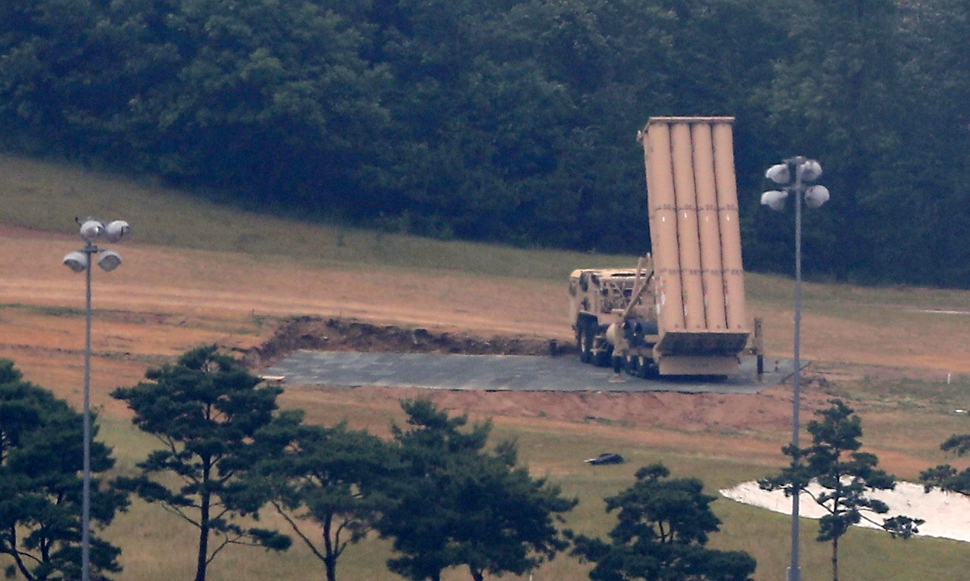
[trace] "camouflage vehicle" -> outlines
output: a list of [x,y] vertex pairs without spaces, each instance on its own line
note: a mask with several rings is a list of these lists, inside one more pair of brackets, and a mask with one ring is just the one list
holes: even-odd
[[[582,360],[641,376],[678,375],[729,376],[739,374],[741,359],[752,332],[746,315],[731,118],[717,117],[653,117],[637,137],[644,150],[652,253],[641,259],[636,269],[577,269],[571,273],[569,284],[570,312]],[[760,352],[760,332],[749,351]]]

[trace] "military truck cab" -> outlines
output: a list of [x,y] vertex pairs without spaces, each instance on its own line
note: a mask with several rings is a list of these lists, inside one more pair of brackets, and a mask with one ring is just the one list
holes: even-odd
[[569,282],[570,314],[582,361],[605,367],[611,365],[618,369],[624,368],[638,375],[654,376],[658,370],[651,351],[659,338],[656,306],[649,255],[641,260],[637,269],[577,269],[571,273]]

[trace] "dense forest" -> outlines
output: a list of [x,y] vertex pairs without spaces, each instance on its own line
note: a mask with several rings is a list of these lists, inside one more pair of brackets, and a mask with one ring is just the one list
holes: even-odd
[[793,214],[771,212],[759,206],[765,168],[793,154],[819,159],[833,201],[805,216],[805,272],[810,276],[867,283],[890,282],[970,286],[970,50],[970,3],[960,0],[464,0],[4,0],[0,5],[0,146],[7,151],[65,159],[112,171],[159,176],[170,184],[259,210],[432,236],[606,252],[642,252],[649,249],[642,157],[634,136],[651,115],[734,115],[735,143],[747,268],[785,272],[792,270]]

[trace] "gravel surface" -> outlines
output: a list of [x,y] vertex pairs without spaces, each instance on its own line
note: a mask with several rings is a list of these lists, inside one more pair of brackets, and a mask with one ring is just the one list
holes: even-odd
[[626,392],[664,391],[684,393],[712,393],[755,394],[767,387],[776,385],[792,374],[791,360],[771,360],[761,380],[757,379],[755,358],[744,360],[740,376],[725,378],[687,378],[643,379],[623,374],[617,376],[609,369],[583,364],[571,356],[552,357],[500,355],[450,355],[435,353],[373,353],[298,350],[263,372],[263,376],[280,378],[283,383],[302,385],[412,387],[453,390],[586,392],[593,391]]

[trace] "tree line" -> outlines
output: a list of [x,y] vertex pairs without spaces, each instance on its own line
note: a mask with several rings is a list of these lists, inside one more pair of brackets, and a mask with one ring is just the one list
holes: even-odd
[[[375,535],[393,542],[388,568],[406,579],[439,581],[444,570],[464,567],[474,581],[510,573],[522,576],[563,551],[593,565],[588,576],[594,581],[749,581],[757,563],[747,552],[708,549],[709,536],[722,525],[699,478],[670,478],[670,471],[660,463],[638,469],[633,486],[605,499],[607,513],[616,513],[616,524],[605,539],[576,534],[564,527],[564,516],[578,504],[545,478],[534,478],[519,461],[514,440],[489,446],[490,422],[468,425],[468,415],[452,416],[427,400],[403,400],[406,425],[393,424],[389,441],[341,423],[329,426],[305,424],[302,410],[278,410],[276,400],[282,389],[267,385],[214,345],[189,350],[174,363],[147,370],[145,381],[111,394],[131,407],[135,426],[156,438],[160,446],[137,464],[135,473],[105,479],[115,462],[110,448],[97,439],[97,423],[93,424],[91,521],[101,531],[129,506],[131,494],[172,514],[196,531],[195,581],[205,581],[210,566],[228,545],[242,545],[286,552],[295,539],[319,559],[329,581],[337,580],[338,561],[348,546]],[[10,360],[0,360],[0,554],[10,558],[5,576],[36,581],[80,579],[82,415],[44,389],[27,382]],[[835,399],[807,425],[813,443],[805,448],[785,447],[792,464],[759,482],[764,489],[807,494],[825,510],[816,540],[832,544],[833,581],[838,581],[838,542],[851,526],[867,519],[896,537],[910,538],[924,521],[904,515],[886,516],[890,508],[867,493],[894,488],[897,479],[879,468],[875,454],[860,451],[861,420],[843,401]],[[970,471],[943,465],[922,472],[927,491],[934,487],[970,496]],[[92,580],[119,573],[122,548],[91,534]],[[290,528],[285,532],[244,525],[268,510],[277,513]],[[941,449],[966,454],[969,435],[954,435]],[[822,492],[808,490],[813,481]]]
[[[572,547],[574,553],[598,562],[632,542],[628,536],[610,545],[571,533],[563,527],[563,516],[578,504],[545,478],[534,478],[519,461],[514,440],[490,445],[491,423],[468,424],[468,415],[451,416],[427,400],[402,401],[406,425],[393,425],[389,442],[343,423],[330,426],[304,424],[302,410],[278,410],[275,399],[283,390],[266,384],[212,344],[185,352],[176,363],[147,370],[145,381],[111,393],[130,407],[136,427],[155,437],[160,447],[136,464],[137,471],[108,480],[103,475],[115,465],[110,448],[95,438],[92,448],[92,523],[100,531],[129,506],[131,494],[168,512],[196,532],[195,581],[205,581],[210,567],[226,547],[237,545],[286,552],[296,539],[320,560],[328,581],[338,579],[338,562],[347,547],[372,535],[391,540],[393,553],[386,567],[406,579],[439,581],[445,569],[465,568],[473,581],[510,573],[523,575]],[[14,562],[6,568],[7,579],[21,576],[28,581],[66,581],[80,579],[82,416],[48,391],[25,381],[10,360],[0,360],[0,553]],[[654,547],[657,570],[678,571],[689,560],[696,579],[748,581],[756,562],[745,553],[706,549],[707,536],[721,525],[696,479],[667,479],[669,472],[658,464],[638,474],[635,489],[608,501],[610,511],[619,509],[623,520],[639,527],[637,545]],[[92,533],[92,579],[101,580],[121,571],[120,548]],[[267,510],[277,513],[290,528],[285,532],[249,525]],[[626,566],[607,563],[606,568],[622,572]],[[651,501],[668,509],[644,508]],[[580,547],[596,542],[593,553]]]
[[5,0],[0,6],[0,148],[69,159],[96,167],[159,176],[170,183],[254,209],[432,236],[608,252],[643,252],[649,249],[642,160],[633,137],[651,115],[727,115],[736,117],[735,142],[747,266],[756,270],[791,271],[793,235],[790,216],[773,215],[758,208],[764,168],[795,154],[820,159],[833,202],[806,217],[805,266],[807,275],[859,282],[895,282],[955,286],[970,284],[970,134],[966,102],[970,94],[970,56],[961,48],[970,33],[970,6],[958,0],[808,0],[796,4],[771,0]]

